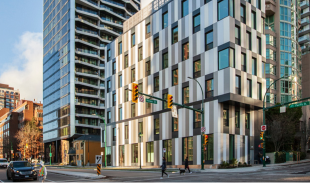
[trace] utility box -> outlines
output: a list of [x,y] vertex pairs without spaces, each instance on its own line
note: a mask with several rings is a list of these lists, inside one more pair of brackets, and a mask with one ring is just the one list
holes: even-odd
[[286,162],[294,161],[293,160],[293,152],[287,152],[286,155]]

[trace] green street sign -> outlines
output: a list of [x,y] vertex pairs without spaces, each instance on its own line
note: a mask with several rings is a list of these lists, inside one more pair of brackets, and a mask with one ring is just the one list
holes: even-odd
[[146,102],[149,103],[157,104],[157,100],[146,99]]
[[49,156],[52,157],[52,153],[49,153]]
[[300,107],[308,105],[310,105],[310,101],[305,101],[307,102],[303,102],[295,104],[289,105],[289,108],[293,108]]

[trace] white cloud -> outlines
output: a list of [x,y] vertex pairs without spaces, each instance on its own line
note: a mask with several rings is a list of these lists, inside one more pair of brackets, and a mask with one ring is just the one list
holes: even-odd
[[36,99],[43,102],[43,42],[42,33],[25,32],[19,39],[18,43],[15,46],[14,52],[16,55],[14,61],[7,61],[7,64],[2,65],[0,79],[0,83],[8,84],[15,89],[20,89],[21,99],[31,100]]

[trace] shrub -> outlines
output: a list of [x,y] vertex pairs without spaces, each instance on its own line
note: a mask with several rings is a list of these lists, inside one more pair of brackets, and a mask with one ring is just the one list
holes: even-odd
[[238,165],[238,160],[234,158],[232,160],[233,167]]
[[222,161],[220,165],[220,168],[226,168],[226,162],[224,161]]
[[276,152],[275,155],[275,163],[282,163],[286,162],[286,152]]
[[71,166],[77,166],[75,162],[72,160],[70,163]]

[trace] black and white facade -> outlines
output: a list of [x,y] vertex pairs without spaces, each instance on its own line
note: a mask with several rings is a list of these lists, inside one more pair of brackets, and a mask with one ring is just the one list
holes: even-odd
[[[265,37],[263,33],[265,2],[254,0],[250,3],[242,0],[213,0],[209,1],[199,0],[167,0],[163,1],[154,1],[148,6],[140,11],[124,23],[124,33],[114,41],[109,44],[106,49],[107,60],[105,73],[106,77],[106,103],[107,139],[102,138],[102,148],[107,142],[108,162],[113,166],[139,166],[141,157],[143,166],[159,166],[164,155],[169,165],[176,166],[184,164],[184,160],[188,155],[190,164],[201,166],[201,115],[185,108],[178,108],[178,119],[172,118],[170,109],[159,100],[156,104],[140,103],[136,104],[131,102],[131,83],[137,83],[141,92],[165,99],[167,94],[173,95],[174,102],[182,103],[197,109],[201,109],[202,92],[198,84],[188,77],[196,78],[201,85],[204,91],[205,126],[209,139],[208,147],[204,153],[205,164],[216,164],[236,158],[240,162],[253,163],[257,156],[259,140],[259,129],[262,122],[262,100],[266,86],[264,71],[266,59],[265,46]],[[139,133],[143,134],[140,141]]]

